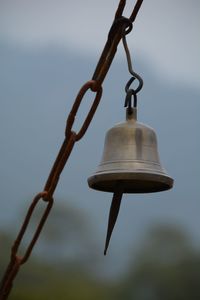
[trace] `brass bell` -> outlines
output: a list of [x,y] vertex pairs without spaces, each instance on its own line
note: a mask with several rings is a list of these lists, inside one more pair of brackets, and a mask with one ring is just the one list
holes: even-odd
[[126,122],[118,124],[109,130],[106,135],[103,156],[101,162],[93,176],[88,178],[88,183],[91,188],[102,191],[110,192],[114,192],[119,183],[123,188],[123,193],[147,193],[163,191],[172,188],[173,184],[173,179],[167,175],[166,171],[161,165],[157,148],[157,142],[156,135],[153,129],[148,126],[141,123],[137,122],[137,112],[136,108],[132,108],[131,113],[127,109]]
[[103,156],[99,166],[94,174],[88,178],[89,187],[97,190],[114,193],[110,211],[105,249],[103,254],[106,254],[109,242],[118,214],[123,193],[147,193],[163,191],[172,188],[173,184],[173,179],[167,175],[166,171],[161,165],[157,148],[157,142],[156,135],[153,129],[144,124],[137,122],[137,110],[135,106],[131,108],[127,109],[125,122],[116,125],[109,130],[106,135]]

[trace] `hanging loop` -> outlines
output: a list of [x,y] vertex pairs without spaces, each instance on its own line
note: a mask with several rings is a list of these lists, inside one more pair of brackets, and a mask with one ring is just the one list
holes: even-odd
[[[127,92],[126,96],[125,101],[124,107],[127,107],[129,112],[131,113],[132,111],[132,107],[136,108],[137,106],[137,95],[133,89],[129,89]],[[133,100],[133,106],[132,103],[132,98]]]
[[127,83],[125,87],[126,95],[124,107],[128,107],[130,109],[132,106],[132,97],[134,101],[133,102],[133,107],[136,108],[137,106],[137,93],[141,90],[143,83],[144,82],[139,81],[139,84],[137,88],[136,89],[130,88],[131,84],[133,83],[135,79],[136,79],[140,80],[139,79],[135,77],[131,77],[129,81]]
[[[124,107],[132,108],[132,97],[133,99],[133,107],[136,108],[137,106],[137,93],[141,90],[143,85],[143,81],[139,75],[137,77],[135,76],[130,78],[125,87],[126,96],[125,101]],[[131,84],[137,79],[139,84],[138,85],[136,89],[130,88]]]

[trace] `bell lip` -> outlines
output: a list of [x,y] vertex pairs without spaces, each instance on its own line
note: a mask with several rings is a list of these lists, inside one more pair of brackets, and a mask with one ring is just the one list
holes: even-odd
[[151,193],[165,191],[171,189],[173,186],[174,181],[171,177],[164,173],[156,173],[134,172],[121,172],[115,173],[109,172],[105,172],[101,174],[96,173],[88,178],[88,184],[90,188],[100,191],[109,192],[113,193],[116,187],[120,183],[124,188],[123,193]]

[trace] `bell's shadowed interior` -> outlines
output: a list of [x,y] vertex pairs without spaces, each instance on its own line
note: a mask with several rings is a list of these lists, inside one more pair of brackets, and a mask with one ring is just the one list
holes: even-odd
[[128,174],[128,173],[112,173],[108,174],[100,174],[92,176],[88,179],[88,183],[90,187],[96,190],[108,192],[114,192],[119,183],[122,187],[124,193],[150,193],[164,191],[172,188],[173,184],[173,179],[167,176],[155,174],[133,173]]

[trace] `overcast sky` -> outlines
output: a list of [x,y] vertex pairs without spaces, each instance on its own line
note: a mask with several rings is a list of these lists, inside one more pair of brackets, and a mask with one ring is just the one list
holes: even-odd
[[[102,1],[86,0],[0,0],[0,40],[14,42],[24,47],[31,49],[51,44],[65,47],[74,51],[81,51],[87,55],[92,55],[96,57],[100,52],[105,42],[107,33],[113,18],[118,2],[117,0]],[[156,0],[144,1],[136,22],[134,29],[128,38],[131,51],[144,54],[150,61],[154,63],[156,69],[163,72],[167,76],[178,82],[186,82],[199,88],[200,80],[199,72],[200,68],[200,61],[199,57],[200,49],[200,40],[199,36],[200,20],[200,1],[196,0]],[[124,15],[129,16],[135,1],[128,0]],[[119,51],[118,57],[123,53]]]

